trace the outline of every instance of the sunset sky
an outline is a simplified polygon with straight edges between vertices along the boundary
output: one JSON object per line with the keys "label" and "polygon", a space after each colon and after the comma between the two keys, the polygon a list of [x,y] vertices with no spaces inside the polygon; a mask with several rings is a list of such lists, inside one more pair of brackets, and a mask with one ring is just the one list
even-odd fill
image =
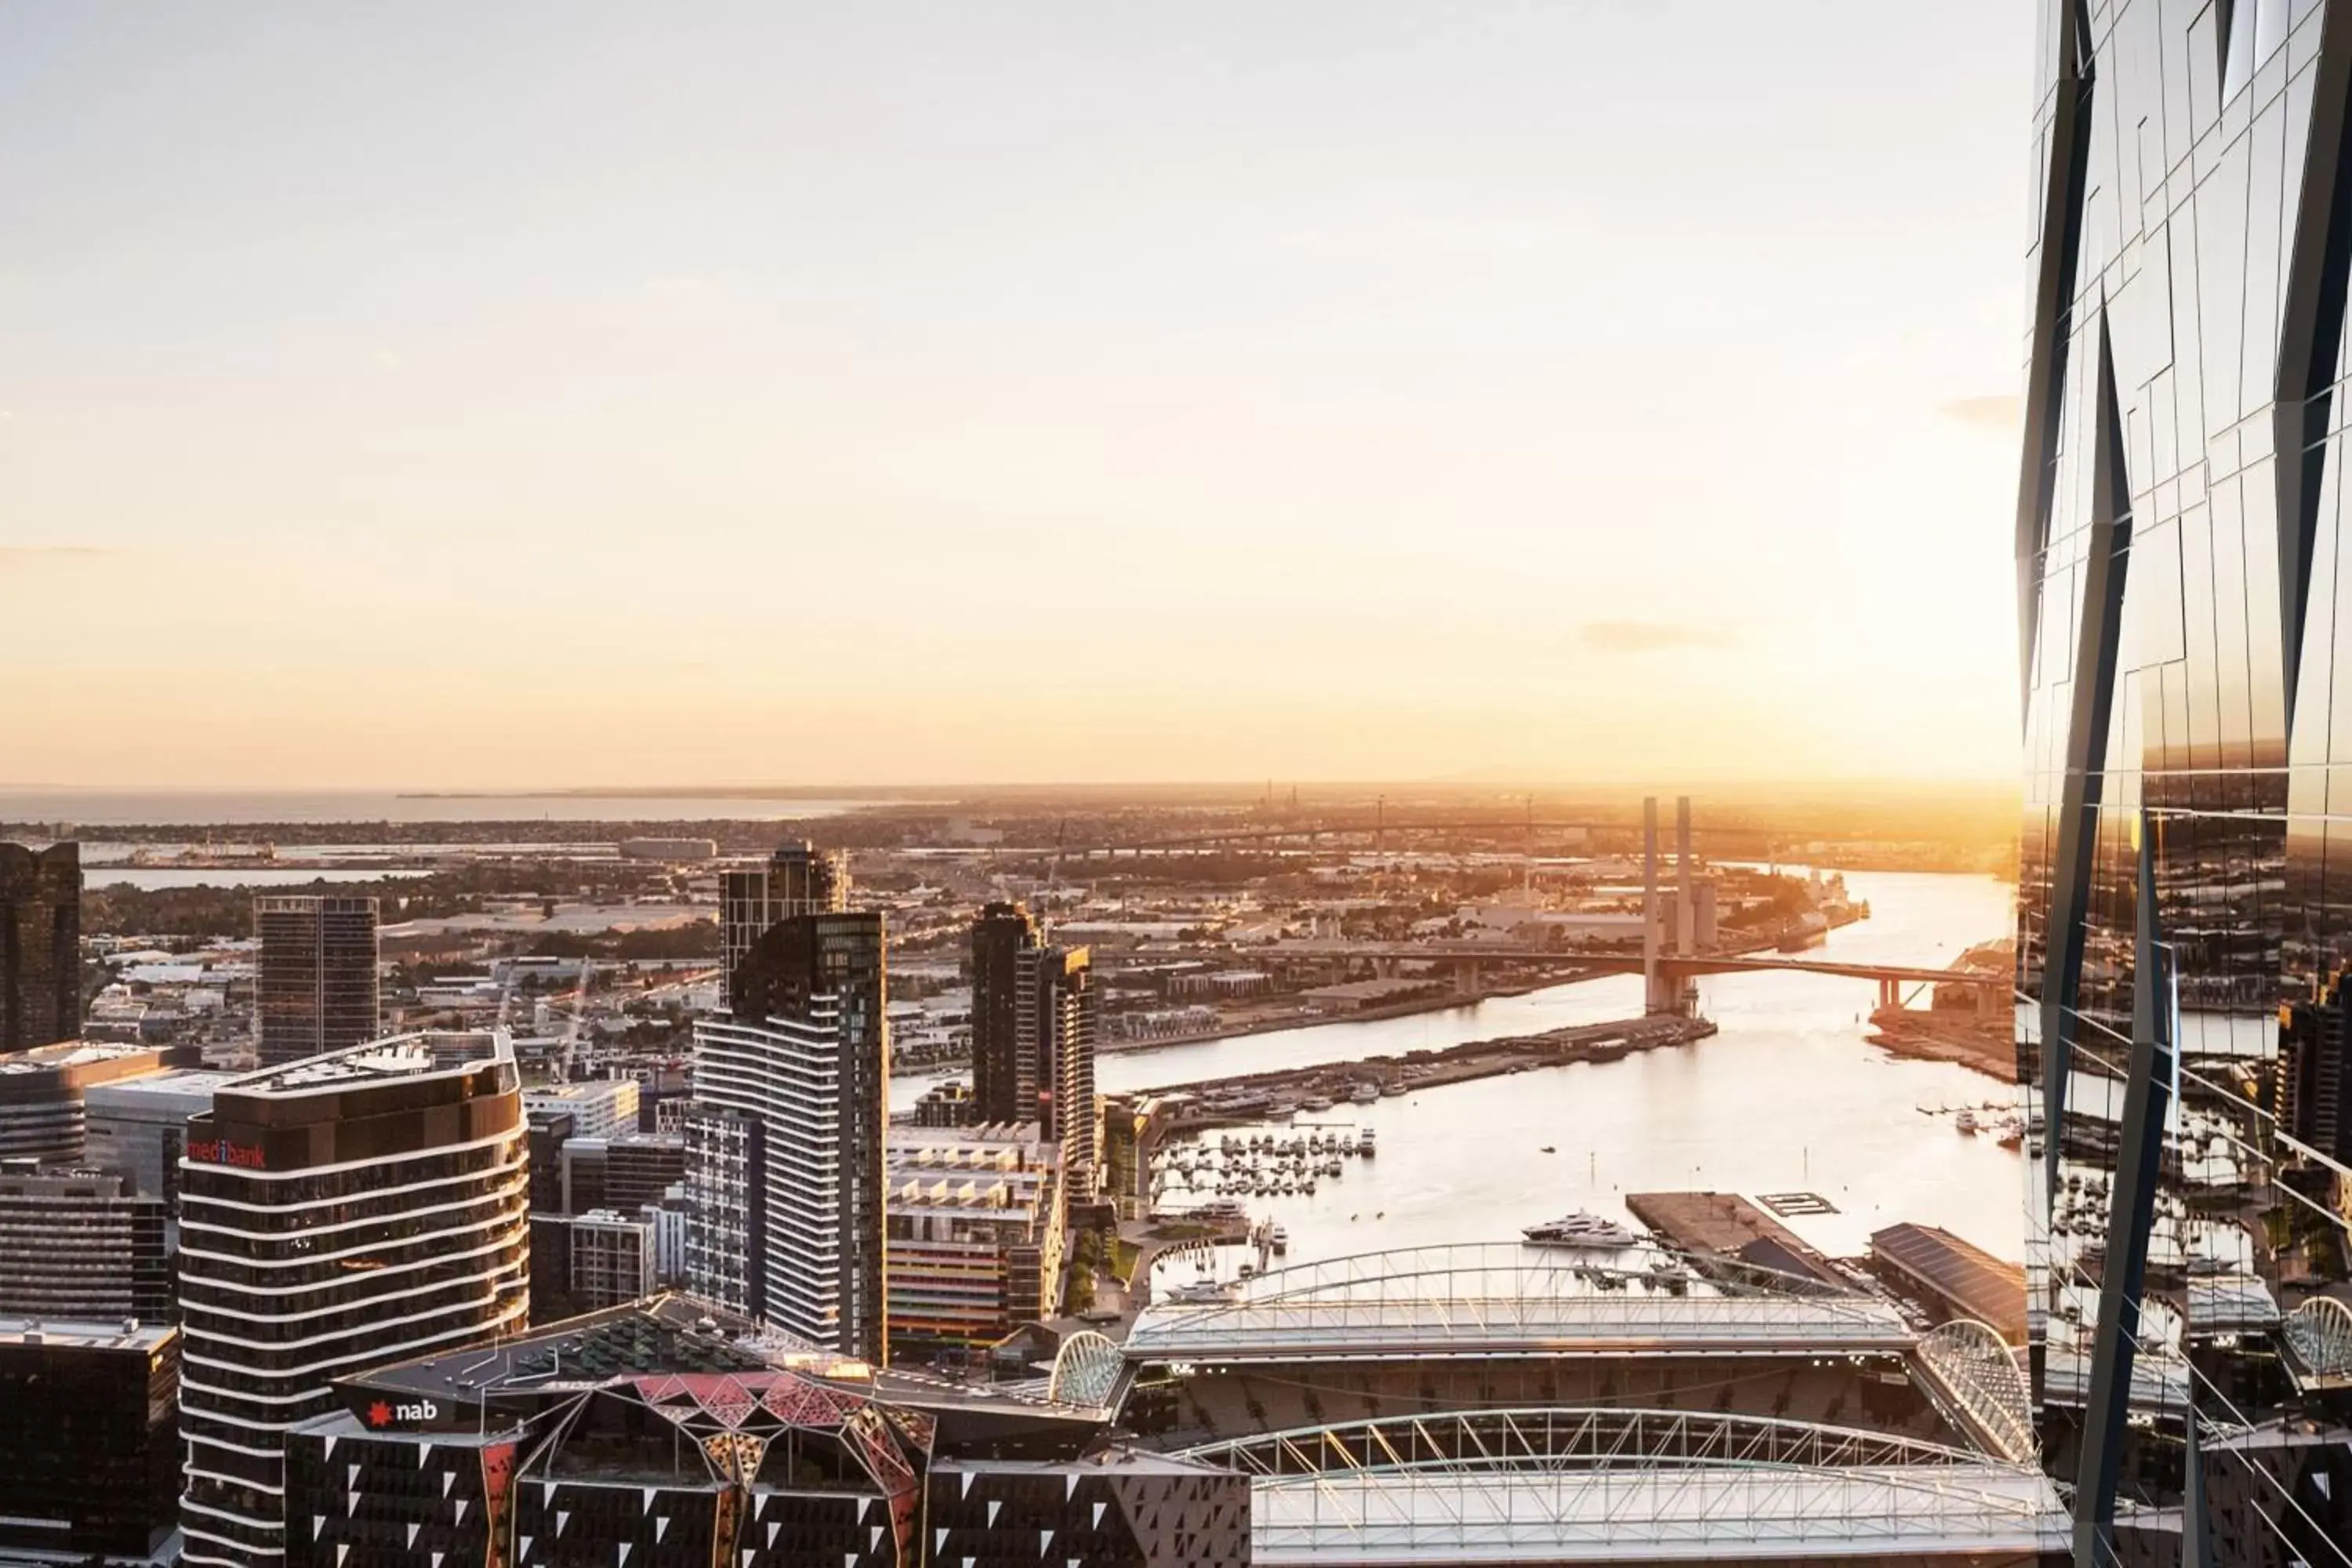
{"label": "sunset sky", "polygon": [[2032,60],[2032,0],[1661,0],[1095,5],[9,5],[0,22],[0,784],[432,786],[1501,777],[1575,781],[2010,775],[2017,743],[2012,537]]}

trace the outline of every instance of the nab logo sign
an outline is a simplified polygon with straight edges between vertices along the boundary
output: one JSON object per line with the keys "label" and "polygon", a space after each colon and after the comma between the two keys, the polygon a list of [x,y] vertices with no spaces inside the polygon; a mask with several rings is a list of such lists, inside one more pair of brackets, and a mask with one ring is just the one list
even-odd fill
{"label": "nab logo sign", "polygon": [[370,1426],[380,1429],[394,1426],[437,1420],[440,1414],[436,1402],[427,1400],[414,1404],[393,1405],[379,1399],[367,1408],[365,1419]]}

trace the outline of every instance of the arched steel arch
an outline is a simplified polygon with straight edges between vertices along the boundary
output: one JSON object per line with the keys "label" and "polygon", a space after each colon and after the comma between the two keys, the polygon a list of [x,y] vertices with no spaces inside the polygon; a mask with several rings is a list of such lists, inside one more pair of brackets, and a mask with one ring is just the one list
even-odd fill
{"label": "arched steel arch", "polygon": [[1057,1353],[1047,1385],[1047,1398],[1058,1403],[1097,1408],[1109,1404],[1126,1370],[1125,1357],[1118,1345],[1097,1331],[1083,1331],[1066,1339]]}
{"label": "arched steel arch", "polygon": [[2335,1298],[2314,1297],[2287,1315],[2281,1325],[2284,1339],[2313,1380],[2352,1382],[2352,1309]]}
{"label": "arched steel arch", "polygon": [[2032,1390],[2012,1349],[1992,1327],[1976,1320],[1959,1320],[1936,1328],[1921,1338],[1917,1357],[1937,1385],[2004,1458],[2019,1462],[2034,1462],[2039,1452],[2032,1423]]}
{"label": "arched steel arch", "polygon": [[1706,1412],[1598,1406],[1530,1406],[1384,1416],[1295,1428],[1200,1445],[1182,1450],[1180,1457],[1265,1476],[1319,1475],[1336,1471],[1588,1470],[1626,1467],[1760,1465],[1820,1468],[1847,1467],[1981,1466],[1988,1457],[1966,1449],[1881,1432],[1780,1418]]}
{"label": "arched steel arch", "polygon": [[[1442,1244],[1356,1254],[1273,1269],[1244,1283],[1235,1300],[1244,1302],[1264,1302],[1346,1291],[1360,1298],[1431,1300],[1422,1281],[1446,1281],[1448,1296],[1486,1293],[1459,1289],[1463,1283],[1505,1282],[1514,1293],[1526,1293],[1528,1285],[1555,1290],[1580,1278],[1600,1272],[1637,1279],[1642,1271],[1591,1264],[1570,1249],[1540,1247],[1518,1241]],[[1706,1287],[1717,1294],[1861,1299],[1861,1294],[1809,1278],[1744,1263],[1710,1259]],[[1680,1255],[1652,1243],[1622,1249],[1660,1260],[1680,1261]]]}
{"label": "arched steel arch", "polygon": [[1253,1560],[1264,1564],[1676,1561],[1746,1558],[2035,1555],[2063,1545],[2065,1515],[2053,1487],[2036,1468],[1910,1438],[1784,1420],[1685,1412],[1557,1407],[1380,1418],[1201,1446],[1185,1457],[1246,1470],[1252,1478]]}

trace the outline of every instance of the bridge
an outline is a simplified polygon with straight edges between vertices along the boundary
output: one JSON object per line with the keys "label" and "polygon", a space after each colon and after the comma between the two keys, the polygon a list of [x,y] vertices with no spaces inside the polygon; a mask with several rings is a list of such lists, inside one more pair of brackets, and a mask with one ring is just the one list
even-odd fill
{"label": "bridge", "polygon": [[[1353,942],[1297,938],[1234,951],[1234,957],[1370,962],[1384,974],[1403,963],[1427,963],[1454,971],[1463,989],[1475,991],[1486,966],[1571,966],[1585,974],[1628,973],[1654,975],[1653,988],[1678,992],[1684,981],[1705,975],[1759,973],[1797,973],[1874,981],[1879,984],[1879,1005],[1899,1005],[1905,992],[1934,984],[1974,989],[1992,1001],[2006,1001],[2014,983],[2006,972],[1935,969],[1913,965],[1752,954],[1596,952],[1499,942]],[[1096,952],[1094,962],[1102,966],[1167,962],[1167,953]]]}
{"label": "bridge", "polygon": [[[1271,826],[1257,824],[1197,831],[1115,845],[1067,846],[1061,852],[1079,859],[1181,851],[1219,845],[1351,838],[1382,839],[1387,834],[1439,832],[1525,837],[1536,832],[1636,833],[1642,830],[1642,822],[1545,818],[1457,817],[1319,821]],[[1692,834],[1769,842],[1772,833],[1763,827],[1693,826]]]}
{"label": "bridge", "polygon": [[[1702,975],[1748,973],[1805,973],[1875,981],[1881,1007],[1902,1005],[1905,990],[1942,984],[1977,989],[1983,1009],[2004,1005],[2013,984],[2011,975],[1894,964],[1699,952],[1693,885],[1695,826],[1687,795],[1675,802],[1672,931],[1661,918],[1661,863],[1658,800],[1644,798],[1641,820],[1643,880],[1640,953],[1569,952],[1511,942],[1356,942],[1306,939],[1235,951],[1237,956],[1369,961],[1386,974],[1399,962],[1427,963],[1451,968],[1462,991],[1476,993],[1484,965],[1572,964],[1584,973],[1640,973],[1644,976],[1644,1010],[1653,1014],[1684,1012],[1685,983]],[[1379,834],[1391,830],[1526,831],[1530,838],[1537,828],[1630,829],[1630,824],[1528,819],[1517,824],[1501,818],[1437,819],[1391,824],[1379,815],[1371,823],[1252,826],[1206,831],[1124,847],[1138,851],[1291,837]],[[1104,952],[1096,960],[1106,965],[1154,961],[1142,955]]]}
{"label": "bridge", "polygon": [[[1802,973],[1890,982],[1906,985],[1948,984],[2011,990],[2013,977],[2005,973],[1941,969],[1861,961],[1810,959],[1748,954],[1658,954],[1654,960],[1639,952],[1615,953],[1573,951],[1508,942],[1360,942],[1315,939],[1294,939],[1237,952],[1253,956],[1368,960],[1376,963],[1407,962],[1566,964],[1599,973],[1641,973],[1653,963],[1661,972],[1678,976],[1748,973]],[[1107,952],[1103,957],[1115,962],[1120,955]]]}

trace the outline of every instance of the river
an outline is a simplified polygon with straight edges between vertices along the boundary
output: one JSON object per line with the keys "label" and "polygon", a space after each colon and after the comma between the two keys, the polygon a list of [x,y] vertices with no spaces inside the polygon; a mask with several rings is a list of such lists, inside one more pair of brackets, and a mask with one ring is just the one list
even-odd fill
{"label": "river", "polygon": [[205,886],[220,889],[304,887],[315,882],[331,884],[420,879],[432,875],[431,871],[414,868],[360,869],[356,868],[297,869],[262,866],[202,868],[117,866],[101,863],[84,867],[84,886],[94,889],[124,885],[149,891]]}
{"label": "river", "polygon": [[[1701,1009],[1721,1032],[1689,1047],[1439,1088],[1333,1111],[1321,1120],[1374,1128],[1380,1152],[1308,1195],[1250,1200],[1253,1214],[1286,1226],[1292,1263],[1366,1251],[1470,1239],[1515,1239],[1520,1227],[1581,1208],[1626,1220],[1625,1193],[1698,1186],[1748,1194],[1812,1192],[1838,1211],[1784,1221],[1805,1238],[1839,1256],[1864,1252],[1872,1231],[1904,1219],[1941,1226],[2005,1258],[2022,1258],[2022,1165],[2019,1154],[1917,1108],[2012,1101],[2010,1087],[1955,1066],[1897,1059],[1864,1043],[1875,984],[1800,973],[1714,976],[1700,982]],[[1099,1085],[1114,1092],[1523,1033],[1638,1014],[1640,980],[1620,975],[1399,1019],[1326,1025],[1100,1058]],[[2010,931],[2011,886],[1985,876],[1848,872],[1849,889],[1871,903],[1873,918],[1835,931],[1809,955],[1941,967],[1970,946]],[[909,1105],[938,1074],[894,1081],[893,1106]]]}
{"label": "river", "polygon": [[551,795],[405,795],[381,791],[143,790],[0,788],[0,822],[67,823],[81,826],[392,823],[425,824],[513,821],[620,822],[803,820],[845,814],[896,801],[844,797],[555,794]]}

